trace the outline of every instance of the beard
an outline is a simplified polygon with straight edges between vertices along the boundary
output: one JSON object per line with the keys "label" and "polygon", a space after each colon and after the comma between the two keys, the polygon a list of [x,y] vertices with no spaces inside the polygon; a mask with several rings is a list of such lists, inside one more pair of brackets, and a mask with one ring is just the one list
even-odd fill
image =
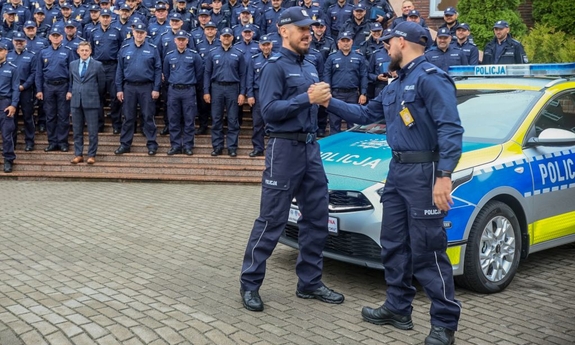
{"label": "beard", "polygon": [[290,46],[293,50],[295,52],[298,54],[303,56],[308,54],[309,50],[309,44],[307,47],[303,48],[301,47],[296,43],[290,41],[289,44]]}
{"label": "beard", "polygon": [[391,60],[389,66],[389,70],[392,71],[399,71],[401,68],[400,64],[401,64],[403,58],[401,52],[397,52],[397,53],[391,56]]}

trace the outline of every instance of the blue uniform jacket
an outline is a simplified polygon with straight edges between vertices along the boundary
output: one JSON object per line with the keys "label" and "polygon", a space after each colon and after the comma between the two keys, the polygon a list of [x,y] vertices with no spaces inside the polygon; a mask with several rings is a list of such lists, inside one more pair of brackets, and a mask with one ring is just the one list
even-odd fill
{"label": "blue uniform jacket", "polygon": [[93,51],[92,57],[99,61],[116,60],[123,41],[123,37],[119,28],[110,26],[105,31],[100,25],[90,32],[90,41]]}
{"label": "blue uniform jacket", "polygon": [[309,47],[319,50],[322,54],[324,61],[327,59],[328,55],[338,50],[337,49],[335,42],[332,38],[328,36],[327,29],[326,32],[319,40],[312,33],[312,40]]}
{"label": "blue uniform jacket", "polygon": [[170,84],[201,85],[203,81],[202,79],[203,71],[203,62],[198,53],[188,48],[187,48],[182,52],[176,49],[167,53],[163,65],[163,72],[165,80]]}
{"label": "blue uniform jacket", "polygon": [[20,78],[19,82],[23,87],[26,90],[33,86],[35,81],[36,68],[37,66],[36,56],[34,53],[27,50],[23,50],[19,55],[16,51],[12,51],[8,53],[7,58],[8,61],[17,67],[18,73]]}
{"label": "blue uniform jacket", "polygon": [[[437,165],[438,170],[453,171],[456,166],[461,155],[462,139],[463,130],[457,109],[457,103],[455,86],[451,78],[444,72],[427,61],[424,56],[420,56],[403,67],[398,73],[398,77],[394,80],[374,99],[364,106],[356,104],[351,104],[332,98],[327,110],[343,118],[347,121],[360,124],[368,124],[385,119],[387,127],[387,141],[391,149],[397,151],[438,151],[441,156]],[[414,126],[408,127],[404,124],[399,114],[404,105],[409,110],[414,120]]]}
{"label": "blue uniform jacket", "polygon": [[347,56],[340,51],[338,51],[329,55],[325,63],[323,78],[326,83],[330,84],[331,88],[343,88],[347,89],[352,88],[357,88],[361,94],[366,94],[367,90],[367,64],[364,57],[360,54],[352,51],[351,50]]}
{"label": "blue uniform jacket", "polygon": [[247,74],[247,97],[255,97],[255,90],[259,90],[260,86],[260,82],[261,70],[264,64],[266,64],[268,60],[271,55],[267,57],[264,56],[262,52],[251,57],[248,67]]}
{"label": "blue uniform jacket", "polygon": [[35,82],[37,92],[43,92],[43,85],[46,80],[55,80],[68,79],[69,75],[69,63],[74,60],[74,55],[70,48],[60,44],[55,50],[52,45],[40,51],[37,57],[37,62]]}
{"label": "blue uniform jacket", "polygon": [[8,61],[4,61],[4,62],[0,64],[0,97],[11,98],[11,106],[18,107],[20,93],[19,88],[20,82],[17,67]]}
{"label": "blue uniform jacket", "polygon": [[262,112],[262,116],[266,124],[266,132],[292,132],[315,133],[317,129],[317,118],[318,106],[310,104],[307,90],[311,84],[320,82],[314,66],[302,56],[282,47],[277,54],[269,58],[268,63],[262,67],[260,81],[260,101]]}
{"label": "blue uniform jacket", "polygon": [[451,66],[468,65],[468,61],[465,53],[461,50],[455,47],[450,45],[445,52],[436,47],[436,46],[425,52],[425,56],[427,60],[438,67],[447,72],[449,67]]}
{"label": "blue uniform jacket", "polygon": [[388,67],[390,62],[390,58],[388,53],[386,49],[384,48],[375,51],[371,56],[369,60],[368,67],[368,81],[376,84],[384,82],[377,80],[378,75],[388,73]]}
{"label": "blue uniform jacket", "polygon": [[523,47],[520,42],[517,41],[510,36],[509,36],[499,45],[496,37],[485,46],[482,64],[518,64],[529,63]]}
{"label": "blue uniform jacket", "polygon": [[49,43],[47,39],[37,35],[33,38],[32,39],[27,36],[26,37],[27,42],[26,46],[26,50],[36,53],[45,48],[49,45]]}
{"label": "blue uniform jacket", "polygon": [[468,38],[463,44],[459,44],[457,40],[453,40],[451,41],[451,45],[458,48],[462,50],[465,55],[466,55],[468,62],[469,65],[475,65],[479,64],[479,53],[478,49],[474,43],[472,43]]}
{"label": "blue uniform jacket", "polygon": [[350,3],[345,3],[342,7],[337,3],[329,7],[327,14],[326,22],[326,26],[329,28],[330,32],[338,33],[344,26],[346,21],[352,17],[353,7]]}
{"label": "blue uniform jacket", "polygon": [[285,9],[281,7],[276,11],[273,7],[265,11],[261,19],[260,26],[262,33],[268,34],[272,32],[278,32],[277,24],[280,16]]}
{"label": "blue uniform jacket", "polygon": [[138,47],[133,40],[121,48],[119,53],[115,81],[118,92],[122,92],[124,82],[154,82],[153,91],[160,91],[162,68],[161,60],[156,46],[145,40],[142,45]]}
{"label": "blue uniform jacket", "polygon": [[242,51],[232,46],[227,51],[220,45],[209,52],[208,56],[205,60],[204,83],[204,94],[210,94],[210,87],[212,82],[236,82],[240,84],[240,94],[246,94],[246,74],[247,70],[246,65],[246,61]]}
{"label": "blue uniform jacket", "polygon": [[200,56],[203,60],[208,56],[209,51],[213,49],[218,46],[222,45],[221,44],[220,40],[216,37],[211,43],[206,39],[203,40],[196,44],[196,50]]}

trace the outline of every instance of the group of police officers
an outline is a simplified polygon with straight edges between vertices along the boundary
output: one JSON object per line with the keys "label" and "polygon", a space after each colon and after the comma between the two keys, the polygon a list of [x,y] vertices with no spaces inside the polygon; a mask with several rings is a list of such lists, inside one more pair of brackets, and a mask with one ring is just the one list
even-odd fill
{"label": "group of police officers", "polygon": [[[384,33],[404,21],[417,22],[430,32],[411,1],[402,1],[402,15],[397,17],[387,0],[366,0],[362,2],[343,0],[256,0],[175,0],[172,4],[166,0],[94,0],[90,3],[47,0],[9,0],[2,4],[3,23],[0,29],[0,49],[8,50],[3,69],[15,68],[19,80],[17,90],[10,91],[7,83],[3,83],[0,97],[11,98],[23,121],[25,152],[34,150],[34,130],[47,131],[49,144],[44,151],[68,151],[68,140],[70,108],[66,95],[69,84],[69,63],[78,58],[77,47],[80,42],[89,41],[93,51],[92,57],[104,65],[107,92],[111,101],[109,114],[114,134],[120,134],[120,144],[115,154],[129,153],[135,131],[141,130],[147,139],[148,154],[153,155],[157,152],[155,112],[164,106],[164,127],[160,134],[170,136],[171,147],[167,153],[193,155],[194,135],[206,133],[210,114],[213,157],[222,154],[225,147],[229,156],[236,157],[242,105],[246,102],[252,107],[253,128],[251,157],[263,156],[265,131],[258,99],[261,66],[281,47],[282,38],[278,33],[278,18],[286,8],[299,5],[320,25],[312,26],[312,47],[306,57],[316,68],[320,79],[330,84],[334,97],[346,102],[364,104],[380,92],[393,74],[388,69],[390,59],[384,43],[380,39]],[[435,45],[429,35],[426,56],[429,61],[445,71],[449,66],[479,63],[478,49],[473,43],[468,24],[458,22],[455,8],[450,7],[444,11],[444,24],[439,28]],[[527,59],[520,43],[510,37],[508,22],[498,21],[494,26],[495,38],[485,48],[483,63],[526,63]],[[3,146],[6,173],[12,171],[17,129],[5,122],[17,122],[17,118],[11,117],[2,120]],[[341,118],[320,107],[318,136],[324,136],[329,118],[330,133],[341,132]],[[100,107],[98,123],[101,132],[104,126],[104,107]],[[38,104],[38,118],[33,120],[34,102]],[[223,122],[227,117],[227,136],[224,141]],[[195,117],[199,118],[199,130],[195,129]],[[138,104],[140,108],[139,129],[137,111]]]}

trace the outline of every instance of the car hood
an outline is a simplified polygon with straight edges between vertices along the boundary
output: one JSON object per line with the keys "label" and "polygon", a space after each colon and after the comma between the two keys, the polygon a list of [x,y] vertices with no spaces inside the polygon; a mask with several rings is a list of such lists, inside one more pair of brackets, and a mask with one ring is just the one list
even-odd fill
{"label": "car hood", "polygon": [[[321,156],[328,179],[330,189],[347,190],[363,190],[376,183],[384,181],[387,175],[392,152],[387,143],[386,135],[352,132],[348,131],[327,137],[319,141],[321,152]],[[496,159],[500,154],[502,149],[501,145],[495,144],[471,142],[464,142],[462,156],[456,170],[459,170],[487,163]]]}

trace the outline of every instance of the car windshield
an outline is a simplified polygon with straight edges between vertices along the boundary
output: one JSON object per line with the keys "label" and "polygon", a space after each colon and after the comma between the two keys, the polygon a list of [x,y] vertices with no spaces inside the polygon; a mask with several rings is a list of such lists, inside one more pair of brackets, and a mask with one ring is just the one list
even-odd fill
{"label": "car windshield", "polygon": [[[536,91],[514,90],[499,90],[467,89],[457,91],[458,108],[462,124],[465,130],[464,135],[464,140],[473,142],[496,143],[501,143],[507,140],[531,108],[533,103],[540,97],[540,92]],[[356,125],[350,131],[374,134],[386,134],[385,120],[366,125]]]}

